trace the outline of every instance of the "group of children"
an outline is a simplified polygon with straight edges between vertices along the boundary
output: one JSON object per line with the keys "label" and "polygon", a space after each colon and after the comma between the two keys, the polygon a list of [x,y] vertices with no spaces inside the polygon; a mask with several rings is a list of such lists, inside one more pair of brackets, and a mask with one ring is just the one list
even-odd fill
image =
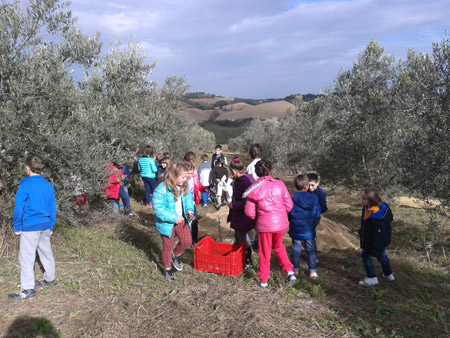
{"label": "group of children", "polygon": [[[261,159],[262,151],[260,145],[256,144],[249,149],[253,162],[245,169],[242,161],[237,156],[230,162],[228,179],[233,181],[233,188],[227,200],[229,211],[228,221],[235,232],[235,243],[246,243],[247,268],[252,266],[252,248],[257,240],[259,259],[258,275],[263,289],[267,288],[270,275],[270,257],[273,250],[290,284],[296,281],[300,267],[301,246],[305,248],[310,278],[318,278],[315,237],[321,214],[327,211],[326,194],[319,186],[318,174],[298,175],[294,181],[297,192],[291,197],[284,183],[274,178],[271,162]],[[185,154],[184,161],[174,164],[169,160],[165,162],[164,173],[160,172],[159,185],[156,181],[158,170],[152,150],[146,147],[138,166],[146,188],[146,203],[154,210],[156,227],[163,239],[162,259],[165,280],[172,281],[174,277],[172,266],[179,271],[184,268],[179,256],[193,243],[197,242],[198,228],[196,221],[196,207],[200,201],[199,195],[210,193],[203,174],[204,169],[210,175],[218,164],[226,170],[226,159],[217,146],[210,169],[206,164],[208,157],[202,154],[202,165],[197,173],[195,166],[195,155],[192,151]],[[25,162],[25,171],[28,177],[23,178],[16,195],[13,222],[15,234],[20,236],[19,258],[21,271],[21,291],[8,296],[12,299],[27,299],[35,296],[35,286],[55,286],[55,263],[51,249],[50,240],[56,219],[56,207],[54,187],[41,176],[45,163],[39,155],[30,155]],[[376,188],[365,188],[360,193],[362,207],[361,226],[359,232],[363,263],[367,276],[358,284],[369,286],[379,284],[371,257],[376,257],[381,264],[384,278],[390,281],[395,281],[385,249],[390,245],[392,213],[388,205],[382,202]],[[122,177],[119,186],[108,188],[111,184],[106,187],[106,191],[117,198],[123,185],[124,168],[110,163],[109,168],[115,177]],[[45,272],[42,279],[35,282],[34,269],[37,250]],[[287,229],[292,240],[292,264],[282,241]],[[207,194],[203,199],[203,203],[209,199]],[[174,237],[178,238],[176,248]]]}

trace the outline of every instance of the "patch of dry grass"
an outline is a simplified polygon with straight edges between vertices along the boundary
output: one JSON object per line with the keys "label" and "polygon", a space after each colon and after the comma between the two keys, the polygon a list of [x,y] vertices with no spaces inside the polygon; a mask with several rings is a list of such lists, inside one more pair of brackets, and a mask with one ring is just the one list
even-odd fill
{"label": "patch of dry grass", "polygon": [[[0,274],[1,291],[0,304],[0,336],[32,336],[43,322],[50,328],[49,336],[86,337],[144,337],[207,336],[214,334],[219,337],[264,336],[328,336],[352,334],[339,327],[340,320],[325,306],[310,297],[307,292],[284,285],[282,272],[275,269],[271,291],[264,292],[258,288],[254,273],[246,273],[237,278],[193,271],[193,249],[189,249],[182,257],[185,267],[184,271],[176,273],[176,281],[168,284],[162,276],[160,262],[161,243],[154,226],[151,212],[134,205],[139,217],[134,219],[119,216],[115,218],[100,214],[90,214],[86,227],[56,226],[53,243],[57,266],[57,286],[37,289],[37,298],[22,302],[15,302],[7,299],[7,293],[16,292],[20,272],[16,258],[1,261]],[[37,266],[36,275],[41,275]]]}
{"label": "patch of dry grass", "polygon": [[[334,251],[319,255],[319,279],[313,282],[304,273],[293,287],[286,287],[283,274],[274,258],[269,292],[259,290],[255,270],[246,271],[237,278],[199,272],[193,269],[194,257],[192,247],[183,254],[184,271],[176,273],[176,280],[172,283],[165,282],[161,270],[161,240],[155,228],[152,212],[133,201],[132,209],[138,216],[134,218],[117,217],[91,212],[84,221],[86,226],[73,227],[61,224],[56,227],[53,242],[57,266],[57,287],[38,288],[36,298],[23,302],[15,302],[7,300],[7,293],[16,292],[20,274],[17,257],[2,259],[0,266],[0,336],[34,336],[40,330],[48,337],[143,337],[216,336],[220,337],[293,336],[297,337],[408,336],[448,336],[450,287],[448,257],[437,250],[428,257],[420,244],[427,235],[427,214],[419,210],[394,207],[394,233],[389,255],[397,280],[393,284],[381,280],[379,286],[372,288],[361,288],[356,284],[364,274],[358,251]],[[354,230],[358,227],[359,206],[326,214],[329,218],[345,224]],[[436,245],[449,251],[449,227]],[[38,267],[35,275],[41,276]]]}

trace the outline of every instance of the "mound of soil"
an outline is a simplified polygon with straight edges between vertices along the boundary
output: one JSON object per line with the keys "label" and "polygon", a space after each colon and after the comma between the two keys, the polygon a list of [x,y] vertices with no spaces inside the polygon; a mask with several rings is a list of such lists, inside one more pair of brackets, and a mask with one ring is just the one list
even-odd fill
{"label": "mound of soil", "polygon": [[400,206],[423,209],[434,209],[441,204],[439,201],[435,200],[429,200],[428,203],[422,200],[410,197],[399,197],[394,199],[394,204]]}
{"label": "mound of soil", "polygon": [[[337,223],[322,216],[320,223],[317,228],[317,235],[316,240],[317,250],[321,252],[327,252],[333,249],[341,250],[358,249],[359,247],[359,241],[357,237],[350,232],[349,228],[342,224]],[[218,211],[209,212],[199,219],[199,238],[206,236],[212,237],[216,241],[232,244],[234,240],[234,231],[230,228],[230,224],[226,222],[229,210],[228,207],[223,207]],[[291,239],[286,231],[283,242],[286,246],[291,246]]]}

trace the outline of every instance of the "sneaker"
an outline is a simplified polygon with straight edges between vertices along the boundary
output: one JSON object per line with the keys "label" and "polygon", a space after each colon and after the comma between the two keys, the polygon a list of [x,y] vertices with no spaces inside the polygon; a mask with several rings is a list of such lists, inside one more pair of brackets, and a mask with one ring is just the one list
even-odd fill
{"label": "sneaker", "polygon": [[365,277],[365,279],[359,282],[359,285],[366,286],[374,286],[378,284],[378,280],[377,277],[371,277],[373,278]]}
{"label": "sneaker", "polygon": [[315,272],[311,272],[310,274],[310,278],[314,280],[315,280],[319,277],[317,273]]}
{"label": "sneaker", "polygon": [[382,277],[387,280],[391,282],[394,281],[395,281],[395,278],[392,272],[390,275],[384,275],[383,273]]}
{"label": "sneaker", "polygon": [[264,290],[267,290],[268,288],[268,283],[267,282],[265,283],[260,283],[260,288]]}
{"label": "sneaker", "polygon": [[35,297],[35,290],[33,289],[25,289],[27,290],[22,290],[21,292],[13,294],[9,294],[8,297],[9,299],[20,300],[24,300]]}
{"label": "sneaker", "polygon": [[172,263],[176,270],[180,271],[183,270],[183,265],[179,258],[180,257],[174,256],[172,258]]}
{"label": "sneaker", "polygon": [[136,217],[134,216],[136,215],[131,212],[130,212],[126,214],[127,216],[132,217]]}
{"label": "sneaker", "polygon": [[165,270],[164,273],[164,278],[168,281],[170,282],[174,280],[174,275],[171,269],[169,270]]}
{"label": "sneaker", "polygon": [[209,206],[206,204],[204,204],[203,207],[206,208]]}
{"label": "sneaker", "polygon": [[218,204],[213,204],[214,207],[218,212],[222,206],[221,204],[217,205]]}
{"label": "sneaker", "polygon": [[41,280],[35,282],[35,286],[54,286],[56,285],[56,281],[55,280],[51,281],[46,281],[45,279],[41,279]]}
{"label": "sneaker", "polygon": [[293,285],[296,281],[297,279],[293,271],[289,271],[287,275],[287,282],[289,285]]}

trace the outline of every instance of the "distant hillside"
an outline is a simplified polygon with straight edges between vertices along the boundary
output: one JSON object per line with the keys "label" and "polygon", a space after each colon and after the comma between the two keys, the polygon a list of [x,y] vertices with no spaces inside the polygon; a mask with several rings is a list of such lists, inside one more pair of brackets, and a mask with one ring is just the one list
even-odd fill
{"label": "distant hillside", "polygon": [[264,103],[253,106],[249,105],[243,108],[243,104],[231,105],[234,109],[230,111],[228,110],[222,110],[216,119],[219,120],[231,120],[247,118],[254,118],[267,119],[277,117],[275,118],[283,119],[287,117],[289,111],[295,110],[295,106],[292,104],[285,101],[276,101],[274,102]]}
{"label": "distant hillside", "polygon": [[[261,99],[261,100],[237,98],[228,98],[212,94],[207,94],[200,91],[195,93],[188,93],[184,98],[183,102],[184,108],[183,113],[188,117],[198,123],[209,120],[231,120],[253,118],[268,119],[273,117],[283,119],[287,117],[289,111],[293,111],[295,107],[292,103],[297,95],[292,95],[288,96],[283,99]],[[318,97],[318,95],[310,94],[302,95],[304,101],[311,101]]]}
{"label": "distant hillside", "polygon": [[[200,124],[203,128],[212,132],[215,134],[217,142],[225,144],[231,139],[241,134],[250,124],[253,119],[265,119],[274,118],[283,119],[287,117],[289,112],[295,110],[295,106],[292,103],[297,95],[291,95],[283,99],[264,99],[258,100],[252,99],[232,98],[228,98],[212,94],[206,94],[201,92],[187,94],[183,100],[183,113],[190,119]],[[312,94],[302,95],[304,101],[309,101],[314,100],[317,96]]]}

